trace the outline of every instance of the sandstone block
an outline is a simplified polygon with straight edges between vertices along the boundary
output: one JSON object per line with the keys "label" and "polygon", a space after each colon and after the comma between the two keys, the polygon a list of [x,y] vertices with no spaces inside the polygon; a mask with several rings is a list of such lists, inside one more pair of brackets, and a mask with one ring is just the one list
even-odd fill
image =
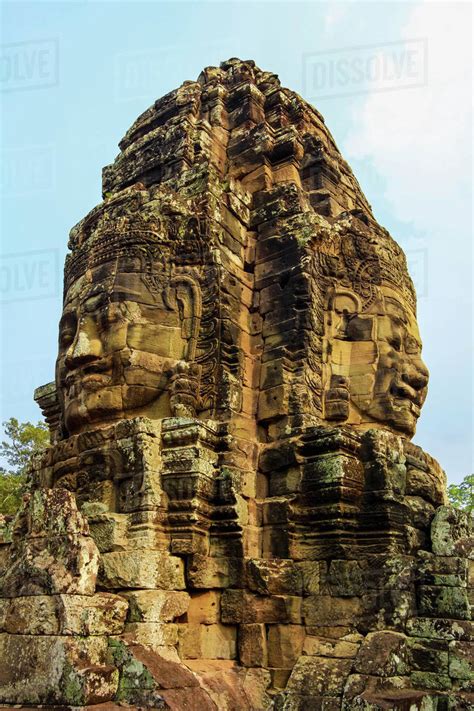
{"label": "sandstone block", "polygon": [[356,708],[366,711],[382,711],[386,709],[400,709],[404,708],[415,709],[426,709],[426,711],[434,711],[433,703],[437,703],[436,696],[433,700],[433,695],[424,691],[412,689],[410,677],[389,677],[384,679],[358,674],[350,674],[345,688],[341,707],[342,711],[351,711]]}
{"label": "sandstone block", "polygon": [[202,624],[184,624],[179,626],[179,652],[181,657],[185,659],[236,659],[236,641],[237,635],[236,628],[232,626],[217,624],[208,625]]}
{"label": "sandstone block", "polygon": [[363,613],[360,617],[358,627],[360,631],[369,632],[373,630],[374,619],[378,617],[378,623],[380,627],[393,628],[399,630],[403,630],[407,619],[416,615],[417,609],[415,596],[411,590],[402,590],[392,589],[387,585],[379,590],[369,590],[362,598]]}
{"label": "sandstone block", "polygon": [[[465,680],[470,681],[472,686],[474,687],[474,643],[470,642],[456,641],[449,642],[449,676],[455,679]],[[474,688],[470,689],[474,692]]]}
{"label": "sandstone block", "polygon": [[99,561],[99,552],[91,537],[80,535],[70,534],[54,538],[36,537],[25,539],[13,550],[9,565],[0,581],[0,593],[7,597],[63,593],[67,594],[92,595],[95,591]]}
{"label": "sandstone block", "polygon": [[271,674],[269,670],[260,668],[249,668],[239,674],[240,678],[243,679],[243,688],[249,700],[250,709],[260,709],[263,711],[270,711],[271,707],[271,699],[266,693],[271,681]]}
{"label": "sandstone block", "polygon": [[89,529],[87,521],[78,510],[74,495],[65,489],[57,488],[55,489],[38,489],[33,492],[27,502],[26,515],[27,537],[32,538],[60,538],[75,535],[89,535]]}
{"label": "sandstone block", "polygon": [[326,638],[330,640],[337,640],[348,637],[352,638],[356,634],[350,626],[336,626],[315,625],[314,627],[310,625],[306,625],[306,630],[308,635]]}
{"label": "sandstone block", "polygon": [[239,663],[245,667],[266,667],[268,663],[267,646],[267,641],[265,625],[260,623],[252,624],[240,624],[238,632],[238,641]]}
{"label": "sandstone block", "polygon": [[12,634],[51,635],[55,635],[60,634],[60,621],[58,611],[58,602],[59,596],[55,596],[38,595],[6,599],[3,602],[3,630]]}
{"label": "sandstone block", "polygon": [[338,658],[354,658],[359,650],[360,644],[343,639],[331,639],[324,637],[308,635],[304,639],[303,653],[309,656],[324,656]]}
{"label": "sandstone block", "polygon": [[61,685],[64,690],[65,697],[71,705],[85,704],[92,705],[98,705],[113,699],[118,688],[119,676],[119,672],[115,667],[109,666],[96,666],[81,668],[77,667],[68,669],[61,680]]}
{"label": "sandstone block", "polygon": [[358,561],[344,560],[332,560],[329,568],[328,579],[329,587],[332,595],[343,597],[352,597],[361,595],[363,587],[363,578],[362,571],[359,565]]}
{"label": "sandstone block", "polygon": [[226,623],[268,623],[291,622],[297,624],[301,622],[301,597],[276,595],[266,597],[256,595],[240,590],[224,590],[221,601],[221,620]]}
{"label": "sandstone block", "polygon": [[406,656],[406,638],[403,634],[387,631],[382,631],[368,634],[362,643],[354,664],[355,671],[365,674],[369,674],[386,677],[399,675],[405,673],[407,669]]}
{"label": "sandstone block", "polygon": [[5,601],[5,613],[4,630],[13,634],[48,635],[100,635],[117,634],[123,631],[128,605],[125,599],[116,595],[108,593],[97,593],[92,596],[72,595],[30,596],[14,598]]}
{"label": "sandstone block", "polygon": [[118,675],[116,671],[106,664],[107,642],[106,637],[71,637],[18,635],[2,634],[0,638],[0,657],[2,661],[2,668],[0,674],[0,702],[15,704],[62,704],[78,706],[103,702],[111,699],[117,689]]}
{"label": "sandstone block", "polygon": [[123,631],[128,608],[127,600],[122,597],[114,594],[100,592],[92,596],[60,595],[58,602],[58,612],[61,634],[86,635],[103,635],[118,634]]}
{"label": "sandstone block", "polygon": [[406,641],[407,659],[409,667],[412,671],[435,672],[448,675],[448,642],[443,640],[436,640],[410,639]]}
{"label": "sandstone block", "polygon": [[467,582],[468,570],[467,559],[454,556],[443,556],[426,554],[424,551],[423,555],[419,554],[419,561],[417,567],[417,580],[420,584],[449,586],[460,587],[467,587]]}
{"label": "sandstone block", "polygon": [[270,625],[268,632],[268,662],[270,667],[292,669],[298,658],[302,653],[305,635],[304,627],[300,625],[286,624],[288,625]]}
{"label": "sandstone block", "polygon": [[[285,689],[287,686],[289,678],[290,678],[291,670],[285,669],[280,669],[270,668],[271,678],[271,687],[276,690]],[[295,696],[292,693],[291,696]]]}
{"label": "sandstone block", "polygon": [[325,626],[332,625],[336,626],[341,625],[354,625],[362,610],[361,600],[357,597],[339,598],[326,595],[311,595],[303,601],[303,616],[306,625],[315,626],[320,625]]}
{"label": "sandstone block", "polygon": [[102,586],[109,589],[132,588],[138,588],[153,589],[157,588],[168,589],[184,589],[185,585],[184,578],[184,567],[183,562],[180,558],[174,557],[163,551],[152,551],[144,549],[132,551],[119,551],[102,554],[101,563],[99,579]]}
{"label": "sandstone block", "polygon": [[180,683],[186,686],[192,686],[187,677],[191,677],[196,686],[198,682],[177,663],[178,659],[173,662],[163,658],[160,653],[140,645],[131,643],[123,638],[117,639],[111,639],[109,645],[111,658],[116,667],[120,670],[120,684],[115,699],[118,705],[127,705],[160,709],[168,708],[164,701],[161,690]]}
{"label": "sandstone block", "polygon": [[438,672],[429,672],[415,671],[410,674],[410,682],[414,689],[438,690],[443,691],[451,689],[452,685],[452,682],[449,676],[437,673]]}
{"label": "sandstone block", "polygon": [[[158,692],[154,695],[153,708],[164,709],[172,711],[181,711],[181,709],[189,709],[189,711],[213,711],[217,708],[209,693],[204,688],[193,688],[186,687],[182,688],[173,688]],[[162,700],[159,703],[158,699]]]}
{"label": "sandstone block", "polygon": [[221,593],[216,591],[209,591],[205,592],[192,594],[187,612],[187,619],[189,623],[196,624],[203,623],[210,624],[220,622],[220,599]]}
{"label": "sandstone block", "polygon": [[127,541],[128,519],[127,515],[108,512],[103,514],[94,516],[89,522],[90,534],[101,553],[117,550],[125,550],[127,546]]}
{"label": "sandstone block", "polygon": [[412,556],[397,554],[388,556],[384,555],[371,556],[369,565],[363,568],[363,580],[364,592],[367,590],[374,590],[378,592],[382,589],[388,589],[391,591],[411,591],[415,578],[415,570],[418,565],[418,561],[415,561]]}
{"label": "sandstone block", "polygon": [[[405,501],[409,508],[410,508],[411,520],[412,525],[416,528],[426,530],[428,529],[435,512],[435,507],[430,503],[420,496],[409,496],[405,496]],[[409,489],[411,485],[407,484],[407,489]],[[408,482],[410,481],[410,477],[408,477]]]}
{"label": "sandstone block", "polygon": [[417,617],[408,619],[406,627],[407,634],[416,637],[451,640],[474,641],[474,622],[463,620],[452,620],[443,618]]}
{"label": "sandstone block", "polygon": [[317,595],[320,591],[320,563],[317,561],[304,561],[297,564],[302,574],[303,593],[306,595]]}
{"label": "sandstone block", "polygon": [[468,513],[454,508],[450,506],[440,506],[437,510],[431,524],[431,530],[432,550],[436,555],[447,556],[466,555],[474,549],[474,541],[472,537],[472,524]]}
{"label": "sandstone block", "polygon": [[288,405],[289,391],[287,385],[279,385],[267,389],[260,392],[258,404],[257,416],[259,421],[264,421],[285,415],[288,410]]}
{"label": "sandstone block", "polygon": [[143,590],[132,591],[121,594],[128,600],[130,610],[128,618],[129,622],[168,622],[172,621],[186,613],[188,609],[190,598],[188,593],[183,591]]}
{"label": "sandstone block", "polygon": [[261,507],[262,513],[262,519],[264,524],[269,526],[286,523],[288,518],[288,501],[284,498],[273,498],[275,499],[268,500],[263,503]]}
{"label": "sandstone block", "polygon": [[251,590],[262,595],[281,594],[296,595],[302,592],[302,576],[301,572],[293,561],[287,560],[250,559],[247,564],[247,575],[248,585]]}
{"label": "sandstone block", "polygon": [[419,585],[417,594],[419,611],[421,615],[425,616],[442,617],[454,619],[470,619],[470,608],[466,588],[446,586],[441,586]]}
{"label": "sandstone block", "polygon": [[304,696],[337,696],[341,695],[347,678],[350,672],[352,664],[352,660],[342,659],[331,659],[323,657],[309,657],[302,656],[297,661],[292,671],[288,682],[287,691]]}
{"label": "sandstone block", "polygon": [[177,644],[178,640],[178,628],[176,624],[171,623],[149,622],[133,622],[125,624],[125,632],[127,639],[134,642],[158,651],[163,647],[173,646]]}
{"label": "sandstone block", "polygon": [[412,496],[416,496],[426,500],[435,507],[446,502],[446,490],[445,475],[439,472],[435,469],[422,470],[408,465],[407,474],[407,478],[406,493]]}
{"label": "sandstone block", "polygon": [[215,558],[196,554],[192,556],[187,568],[187,580],[191,588],[198,589],[238,587],[243,585],[244,564],[242,560],[238,558],[219,557]]}

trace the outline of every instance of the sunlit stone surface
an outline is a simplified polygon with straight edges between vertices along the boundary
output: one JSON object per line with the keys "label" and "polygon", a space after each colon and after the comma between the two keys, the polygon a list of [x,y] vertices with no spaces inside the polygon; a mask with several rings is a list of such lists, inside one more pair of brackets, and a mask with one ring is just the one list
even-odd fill
{"label": "sunlit stone surface", "polygon": [[50,426],[52,443],[45,455],[31,464],[31,492],[13,526],[7,523],[0,548],[0,653],[0,702],[4,704],[114,707],[119,703],[139,708],[217,710],[464,709],[472,708],[472,540],[467,516],[446,506],[444,473],[432,458],[410,442],[429,384],[416,319],[416,298],[402,250],[374,218],[365,197],[317,111],[252,62],[232,59],[162,98],[139,117],[120,144],[121,154],[103,173],[103,202],[70,231],[55,382],[38,389],[35,396]]}

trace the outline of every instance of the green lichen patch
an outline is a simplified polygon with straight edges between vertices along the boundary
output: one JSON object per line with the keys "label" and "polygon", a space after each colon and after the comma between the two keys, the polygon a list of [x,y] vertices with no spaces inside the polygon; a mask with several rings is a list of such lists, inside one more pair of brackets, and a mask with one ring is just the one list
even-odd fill
{"label": "green lichen patch", "polygon": [[115,701],[134,705],[141,704],[159,709],[167,707],[163,699],[158,692],[159,686],[150,673],[144,664],[135,658],[130,650],[124,643],[119,640],[109,640],[109,650],[111,659],[119,671],[119,678],[118,687],[115,698]]}
{"label": "green lichen patch", "polygon": [[85,701],[85,695],[83,685],[83,679],[79,677],[77,671],[67,662],[65,662],[61,679],[59,686],[63,691],[65,701],[71,705],[78,706],[84,705]]}

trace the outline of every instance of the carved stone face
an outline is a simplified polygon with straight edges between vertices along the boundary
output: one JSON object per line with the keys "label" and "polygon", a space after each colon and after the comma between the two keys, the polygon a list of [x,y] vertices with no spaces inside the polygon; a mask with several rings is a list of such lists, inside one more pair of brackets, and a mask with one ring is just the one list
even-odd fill
{"label": "carved stone face", "polygon": [[169,398],[162,397],[168,387],[170,378],[178,363],[189,359],[195,319],[192,310],[192,300],[185,284],[176,280],[156,289],[150,289],[139,273],[115,271],[116,263],[108,263],[87,272],[74,282],[67,292],[59,331],[59,351],[56,367],[56,381],[61,402],[65,427],[69,433],[81,431],[90,424],[138,415],[165,416],[169,414]]}
{"label": "carved stone face", "polygon": [[396,294],[390,289],[384,289],[375,304],[363,312],[358,296],[350,292],[340,292],[335,294],[329,314],[326,331],[328,335],[326,344],[328,369],[326,376],[327,387],[325,401],[326,419],[341,420],[356,424],[384,423],[402,433],[412,437],[427,392],[428,372],[421,358],[421,342],[415,317],[399,301]]}

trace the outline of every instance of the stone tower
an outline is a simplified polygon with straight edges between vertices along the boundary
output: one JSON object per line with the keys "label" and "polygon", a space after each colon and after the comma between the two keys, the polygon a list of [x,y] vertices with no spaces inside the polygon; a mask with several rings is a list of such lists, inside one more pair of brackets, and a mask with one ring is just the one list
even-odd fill
{"label": "stone tower", "polygon": [[35,393],[51,431],[51,447],[32,463],[30,491],[15,521],[6,525],[0,552],[0,701],[4,704],[69,706],[120,705],[171,710],[286,711],[473,708],[472,663],[474,630],[470,618],[473,578],[468,516],[446,506],[445,477],[437,462],[410,441],[426,395],[428,379],[416,321],[416,297],[401,248],[377,222],[353,174],[339,152],[319,112],[250,61],[230,60],[165,96],[140,116],[120,143],[121,153],[103,172],[103,201],[70,231],[55,381]]}

